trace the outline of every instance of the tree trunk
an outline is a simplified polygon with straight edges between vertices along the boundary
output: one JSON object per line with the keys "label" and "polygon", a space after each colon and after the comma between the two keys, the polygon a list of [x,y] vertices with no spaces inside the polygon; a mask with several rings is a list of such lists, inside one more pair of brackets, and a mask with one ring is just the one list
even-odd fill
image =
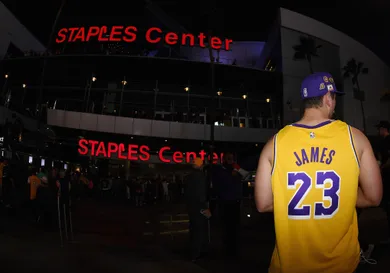
{"label": "tree trunk", "polygon": [[[362,115],[363,127],[363,131],[366,135],[367,134],[366,127],[366,120],[364,106],[362,97],[360,97],[360,104]],[[360,89],[359,80],[358,82],[358,77],[356,77],[356,85],[359,93],[359,95],[361,91]]]}

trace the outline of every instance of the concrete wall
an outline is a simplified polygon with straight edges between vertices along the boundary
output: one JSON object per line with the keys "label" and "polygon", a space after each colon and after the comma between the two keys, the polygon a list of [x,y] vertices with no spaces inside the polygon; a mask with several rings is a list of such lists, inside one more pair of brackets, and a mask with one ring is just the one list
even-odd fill
{"label": "concrete wall", "polygon": [[[300,118],[300,104],[301,106],[300,89],[302,80],[310,73],[310,67],[307,60],[294,60],[294,51],[293,46],[300,44],[300,37],[308,37],[308,35],[288,28],[282,27],[281,30],[281,41],[282,45],[281,49],[282,53],[282,65],[284,84],[284,101],[283,101],[285,117],[285,123],[290,123],[295,121]],[[314,37],[311,38],[315,40],[317,46],[321,46],[318,50],[318,57],[314,57],[311,62],[314,72],[326,71],[331,73],[339,89],[342,89],[343,83],[340,67],[339,47],[328,42]],[[343,117],[342,101],[339,100],[336,112],[341,115],[339,118]]]}
{"label": "concrete wall", "polygon": [[[186,123],[163,121],[112,116],[60,110],[48,109],[47,118],[47,124],[53,126],[64,127],[69,128],[103,132],[117,134],[147,136],[177,139],[210,140],[210,125]],[[231,127],[225,127],[219,126],[215,128],[215,141],[238,142],[242,142],[263,143],[269,140],[276,132],[276,130],[270,129],[241,128]]]}
{"label": "concrete wall", "polygon": [[[0,17],[1,21],[0,28],[0,59],[3,59],[6,52],[10,43],[11,42],[22,51],[28,51],[30,50],[38,52],[44,52],[45,48],[42,43],[35,38],[28,30],[25,26],[23,26],[13,14],[6,8],[4,4],[0,2]],[[36,19],[39,20],[39,18]]]}
{"label": "concrete wall", "polygon": [[[269,32],[267,39],[266,44],[265,44],[260,57],[260,68],[264,68],[267,64],[268,59],[273,57],[275,55],[279,55],[281,54],[279,45],[281,41],[280,40],[280,31],[281,33],[280,26],[280,14],[278,14],[277,18],[274,23]],[[277,71],[281,72],[281,68],[277,66]],[[273,52],[275,51],[280,51],[278,52]]]}
{"label": "concrete wall", "polygon": [[[353,98],[352,84],[350,79],[341,79],[341,73],[342,69],[349,59],[354,58],[358,61],[363,62],[369,69],[369,73],[360,77],[360,88],[366,92],[366,100],[364,104],[366,115],[367,127],[368,133],[374,134],[376,130],[374,124],[380,119],[389,119],[389,112],[383,108],[385,104],[380,103],[381,92],[390,86],[389,67],[370,50],[355,40],[339,31],[313,19],[285,9],[281,9],[282,43],[284,81],[284,94],[285,100],[288,98],[299,98],[300,82],[304,76],[309,73],[307,62],[297,62],[292,60],[292,56],[293,52],[292,45],[297,44],[299,35],[309,35],[315,37],[326,45],[326,49],[320,49],[319,52],[320,57],[314,60],[313,66],[316,71],[328,70],[330,72],[336,73],[335,78],[340,77],[344,90],[347,94],[344,98],[344,105],[342,111],[343,120],[362,130],[362,115],[360,109],[359,102]],[[285,111],[285,118],[287,118],[291,112]],[[339,56],[339,62],[337,62],[337,53]]]}

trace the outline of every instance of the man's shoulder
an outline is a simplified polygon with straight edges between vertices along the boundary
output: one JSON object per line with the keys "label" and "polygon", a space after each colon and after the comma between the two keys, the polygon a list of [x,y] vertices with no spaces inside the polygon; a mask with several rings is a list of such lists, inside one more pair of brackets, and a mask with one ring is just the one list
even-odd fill
{"label": "man's shoulder", "polygon": [[227,171],[227,170],[223,165],[217,164],[213,166],[213,170],[212,173],[214,174],[218,174],[216,175],[223,173]]}
{"label": "man's shoulder", "polygon": [[213,170],[219,170],[223,169],[223,165],[219,164],[214,164],[213,166]]}
{"label": "man's shoulder", "polygon": [[293,124],[289,124],[287,125],[286,125],[282,128],[277,131],[269,140],[270,141],[272,140],[273,142],[276,138],[280,139],[284,137],[282,136],[289,135],[294,131],[294,126],[291,125]]}

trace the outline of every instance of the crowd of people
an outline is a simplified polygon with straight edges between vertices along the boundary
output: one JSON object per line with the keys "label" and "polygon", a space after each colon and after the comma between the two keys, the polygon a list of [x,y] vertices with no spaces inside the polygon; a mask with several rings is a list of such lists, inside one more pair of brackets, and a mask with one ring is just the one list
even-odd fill
{"label": "crowd of people", "polygon": [[[387,212],[388,238],[390,238],[390,192],[387,183],[390,176],[390,123],[382,120],[377,126],[382,141],[376,151],[363,133],[344,122],[332,119],[335,109],[337,90],[332,77],[329,73],[313,73],[302,82],[301,94],[305,111],[301,120],[280,130],[264,147],[260,156],[255,181],[254,195],[258,212],[271,212],[274,216],[276,241],[269,272],[352,273],[357,269],[360,263],[377,263],[369,257],[374,249],[373,244],[359,240],[358,215],[367,208],[380,206]],[[223,226],[225,248],[227,257],[236,257],[239,252],[239,241],[240,219],[244,180],[249,174],[237,164],[232,153],[225,151],[222,165],[205,166],[201,158],[195,158],[192,164],[193,168],[184,176],[131,177],[125,180],[111,177],[102,179],[75,172],[53,168],[49,171],[32,169],[28,177],[15,166],[10,166],[5,159],[0,166],[1,200],[8,209],[28,202],[33,222],[39,222],[43,218],[45,223],[52,223],[55,200],[69,194],[75,199],[91,196],[126,200],[138,207],[159,202],[171,202],[184,200],[187,204],[190,227],[190,240],[191,258],[195,263],[207,254],[210,230],[209,219],[215,217],[215,206]]]}
{"label": "crowd of people", "polygon": [[91,194],[93,187],[93,182],[80,172],[72,172],[55,168],[46,169],[44,168],[37,169],[37,168],[24,169],[16,164],[10,164],[6,159],[0,163],[0,184],[1,188],[0,199],[1,203],[8,209],[14,209],[27,208],[30,212],[29,218],[36,223],[42,221],[48,227],[54,227],[55,220],[57,216],[57,199],[61,197],[61,193],[65,192],[63,184],[69,182],[68,191],[72,188],[72,194],[76,199]]}
{"label": "crowd of people", "polygon": [[227,255],[232,256],[238,255],[238,237],[240,222],[240,211],[242,196],[245,189],[243,179],[248,173],[236,164],[232,153],[226,152],[223,165],[213,165],[212,173],[209,166],[204,166],[201,159],[197,158],[193,169],[181,173],[165,175],[148,175],[132,177],[125,179],[109,175],[104,178],[100,178],[96,175],[75,171],[53,168],[48,169],[42,168],[38,169],[33,168],[23,171],[14,164],[9,164],[7,160],[2,161],[0,165],[0,182],[2,191],[0,197],[2,204],[9,209],[27,208],[28,217],[33,224],[39,224],[49,229],[58,229],[58,215],[61,215],[59,205],[70,200],[78,200],[86,198],[91,198],[103,201],[120,202],[137,207],[167,203],[187,203],[190,222],[191,246],[192,259],[196,261],[203,257],[208,235],[207,222],[213,212],[215,218],[215,207],[219,208],[222,224],[225,228],[224,239],[226,246]]}
{"label": "crowd of people", "polygon": [[117,200],[126,200],[137,207],[141,207],[159,202],[176,202],[181,201],[181,198],[184,192],[183,180],[181,175],[172,174],[170,175],[151,175],[130,177],[127,179],[122,179],[119,177],[110,177],[102,179],[100,183],[100,193],[107,199],[114,198]]}
{"label": "crowd of people", "polygon": [[10,209],[14,208],[27,207],[31,208],[31,216],[34,222],[45,221],[55,218],[57,198],[60,196],[61,185],[58,183],[62,180],[69,184],[69,188],[70,196],[75,200],[79,200],[83,198],[95,198],[96,200],[121,201],[137,207],[153,204],[160,202],[177,202],[182,201],[182,197],[184,193],[184,188],[182,176],[176,175],[163,176],[159,175],[130,177],[126,179],[118,177],[109,176],[101,178],[97,175],[75,171],[52,168],[48,169],[42,168],[39,169],[33,168],[23,171],[16,165],[5,160],[0,163],[0,199],[5,207]]}

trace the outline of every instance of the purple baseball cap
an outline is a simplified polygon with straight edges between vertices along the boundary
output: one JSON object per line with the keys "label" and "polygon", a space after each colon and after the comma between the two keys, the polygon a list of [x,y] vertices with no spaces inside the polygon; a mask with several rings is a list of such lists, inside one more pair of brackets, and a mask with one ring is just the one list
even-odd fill
{"label": "purple baseball cap", "polygon": [[344,94],[344,92],[341,92],[337,91],[335,83],[333,78],[331,74],[330,73],[322,72],[317,72],[306,77],[303,81],[301,87],[301,95],[302,99],[317,97],[324,96],[327,92],[331,92],[339,94]]}

